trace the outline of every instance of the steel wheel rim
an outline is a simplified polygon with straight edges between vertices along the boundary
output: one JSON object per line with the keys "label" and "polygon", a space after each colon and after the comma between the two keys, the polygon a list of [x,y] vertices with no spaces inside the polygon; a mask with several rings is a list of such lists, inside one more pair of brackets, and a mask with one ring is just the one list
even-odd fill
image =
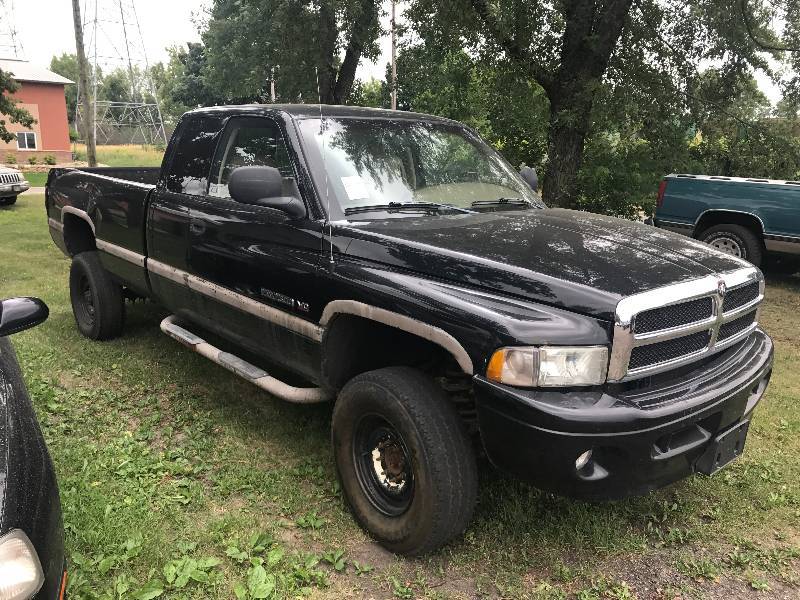
{"label": "steel wheel rim", "polygon": [[96,311],[94,303],[94,296],[88,279],[84,274],[80,278],[78,285],[79,291],[79,300],[77,303],[83,321],[90,325],[94,323]]}
{"label": "steel wheel rim", "polygon": [[712,240],[710,243],[713,247],[727,254],[742,258],[743,258],[743,250],[741,244],[736,240],[727,236],[721,236]]}
{"label": "steel wheel rim", "polygon": [[413,499],[414,491],[413,465],[406,445],[401,435],[388,421],[377,415],[368,415],[361,418],[356,426],[353,441],[353,455],[357,479],[363,493],[374,507],[383,514],[392,517],[399,516],[407,511]]}

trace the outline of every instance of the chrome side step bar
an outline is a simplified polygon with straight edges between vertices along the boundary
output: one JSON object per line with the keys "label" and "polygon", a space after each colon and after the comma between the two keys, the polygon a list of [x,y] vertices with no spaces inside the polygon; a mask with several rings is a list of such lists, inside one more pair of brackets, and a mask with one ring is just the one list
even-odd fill
{"label": "chrome side step bar", "polygon": [[176,315],[171,315],[162,320],[160,328],[163,332],[195,352],[207,358],[280,399],[299,404],[310,404],[324,402],[331,399],[331,395],[327,393],[321,388],[301,388],[291,386],[271,376],[267,372],[235,355],[222,351],[176,323],[177,319]]}

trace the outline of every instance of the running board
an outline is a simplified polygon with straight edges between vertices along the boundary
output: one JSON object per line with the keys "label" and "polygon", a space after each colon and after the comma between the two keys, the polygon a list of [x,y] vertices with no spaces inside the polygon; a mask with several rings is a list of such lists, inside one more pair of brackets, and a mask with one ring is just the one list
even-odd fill
{"label": "running board", "polygon": [[175,315],[171,315],[162,320],[160,328],[163,332],[188,348],[230,371],[282,400],[300,404],[308,404],[324,402],[331,399],[331,395],[320,388],[301,388],[291,386],[271,376],[267,372],[235,355],[222,351],[176,323],[177,319]]}

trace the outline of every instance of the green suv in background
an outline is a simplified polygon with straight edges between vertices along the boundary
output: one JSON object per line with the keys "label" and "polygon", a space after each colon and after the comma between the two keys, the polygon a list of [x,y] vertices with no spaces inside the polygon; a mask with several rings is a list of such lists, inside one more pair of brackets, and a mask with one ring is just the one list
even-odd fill
{"label": "green suv in background", "polygon": [[665,177],[660,184],[654,222],[656,226],[696,238],[730,254],[741,257],[758,266],[762,262],[765,252],[800,254],[800,181],[793,181],[683,174],[672,174]]}

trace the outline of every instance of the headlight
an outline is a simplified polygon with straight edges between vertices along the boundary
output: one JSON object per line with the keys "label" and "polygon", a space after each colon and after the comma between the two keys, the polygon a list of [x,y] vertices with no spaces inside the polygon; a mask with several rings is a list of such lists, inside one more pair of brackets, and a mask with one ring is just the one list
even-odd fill
{"label": "headlight", "polygon": [[604,346],[564,347],[552,346],[550,347],[512,347],[499,349],[491,357],[487,370],[487,378],[497,382],[520,387],[559,387],[600,385],[606,381],[608,362],[608,349]]}
{"label": "headlight", "polygon": [[44,576],[38,556],[27,535],[19,529],[15,529],[0,538],[0,600],[26,600],[38,592],[44,581]]}

